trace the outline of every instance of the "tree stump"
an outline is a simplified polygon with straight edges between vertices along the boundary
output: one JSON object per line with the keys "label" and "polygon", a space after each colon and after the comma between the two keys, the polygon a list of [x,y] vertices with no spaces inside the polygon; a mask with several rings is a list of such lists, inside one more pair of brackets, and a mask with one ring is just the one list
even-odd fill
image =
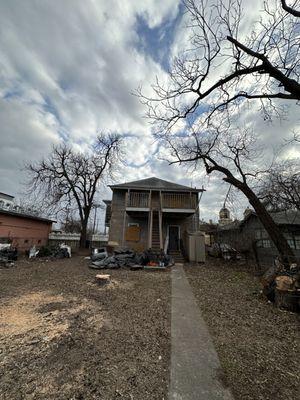
{"label": "tree stump", "polygon": [[275,303],[277,307],[285,309],[294,312],[299,310],[300,306],[300,291],[298,290],[281,290],[277,288],[275,290]]}
{"label": "tree stump", "polygon": [[97,274],[95,277],[96,282],[100,285],[101,285],[101,286],[109,283],[110,281],[110,275],[108,274]]}

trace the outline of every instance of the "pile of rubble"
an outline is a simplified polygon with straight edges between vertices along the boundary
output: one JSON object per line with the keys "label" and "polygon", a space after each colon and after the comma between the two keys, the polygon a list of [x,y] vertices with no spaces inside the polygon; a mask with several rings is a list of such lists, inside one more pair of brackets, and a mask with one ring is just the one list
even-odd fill
{"label": "pile of rubble", "polygon": [[114,250],[112,255],[108,254],[105,249],[100,249],[90,257],[92,262],[89,266],[90,268],[99,269],[106,269],[129,268],[133,270],[138,269],[142,269],[145,267],[160,268],[164,268],[174,264],[173,259],[162,251],[156,252],[151,249],[146,250],[142,253],[137,253],[130,249],[122,248]]}
{"label": "pile of rubble", "polygon": [[7,243],[0,243],[0,266],[6,267],[10,267],[14,265],[14,260],[15,262],[18,258],[18,251],[15,247],[14,249],[11,244]]}
{"label": "pile of rubble", "polygon": [[275,261],[273,266],[266,271],[262,279],[263,291],[268,300],[275,303],[278,307],[287,309],[291,311],[300,311],[300,267],[295,264],[291,264],[289,268],[285,268],[278,258]]}
{"label": "pile of rubble", "polygon": [[57,246],[43,246],[37,250],[36,246],[32,246],[28,252],[28,256],[31,260],[31,258],[41,257],[60,258],[70,258],[71,256],[71,247],[63,243]]}

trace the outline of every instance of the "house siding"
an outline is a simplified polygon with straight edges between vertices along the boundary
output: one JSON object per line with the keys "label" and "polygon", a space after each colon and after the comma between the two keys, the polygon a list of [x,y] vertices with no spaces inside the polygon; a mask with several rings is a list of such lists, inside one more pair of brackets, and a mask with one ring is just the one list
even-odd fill
{"label": "house siding", "polygon": [[[149,222],[149,212],[132,212],[128,213],[125,208],[126,190],[114,189],[112,200],[110,225],[109,234],[109,242],[115,242],[122,246],[126,246],[134,249],[137,251],[142,251],[148,248]],[[180,235],[183,240],[187,231],[193,231],[198,229],[199,219],[199,213],[198,208],[192,216],[180,215],[180,213],[172,212],[166,212],[162,213],[162,232],[163,246],[165,242],[169,225],[178,225],[180,228]],[[125,240],[126,236],[126,232],[128,224],[136,223],[139,224],[140,230],[140,236],[138,241],[132,240]],[[160,191],[153,190],[151,194],[151,208],[155,211],[159,210],[160,206]],[[198,200],[198,193],[192,193],[196,198]]]}
{"label": "house siding", "polygon": [[126,191],[122,190],[114,190],[113,193],[111,209],[111,216],[109,234],[109,240],[118,243],[121,247],[123,238],[123,227],[125,208],[125,197]]}
{"label": "house siding", "polygon": [[17,247],[20,252],[27,250],[32,246],[35,245],[40,247],[47,244],[50,231],[52,226],[52,222],[31,219],[20,216],[5,214],[0,214],[0,239],[7,239],[11,240],[14,247]]}

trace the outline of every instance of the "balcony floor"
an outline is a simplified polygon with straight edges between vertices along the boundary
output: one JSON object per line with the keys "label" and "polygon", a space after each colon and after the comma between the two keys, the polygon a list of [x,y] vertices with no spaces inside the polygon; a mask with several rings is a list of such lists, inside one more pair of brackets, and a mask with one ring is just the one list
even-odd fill
{"label": "balcony floor", "polygon": [[126,212],[149,212],[150,210],[150,208],[136,207],[126,207]]}
{"label": "balcony floor", "polygon": [[164,213],[174,213],[179,214],[177,213],[183,214],[183,213],[187,214],[191,214],[195,213],[195,209],[176,208],[163,208],[162,211]]}

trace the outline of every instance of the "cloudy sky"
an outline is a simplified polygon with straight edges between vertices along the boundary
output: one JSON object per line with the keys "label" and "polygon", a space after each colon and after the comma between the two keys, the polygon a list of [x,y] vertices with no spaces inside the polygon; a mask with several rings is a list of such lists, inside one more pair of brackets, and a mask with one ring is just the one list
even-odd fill
{"label": "cloudy sky", "polygon": [[[141,85],[146,89],[158,77],[164,79],[172,56],[184,45],[183,10],[179,0],[63,0],[59,1],[47,0],[0,0],[0,118],[1,126],[0,167],[0,191],[18,196],[22,189],[24,174],[20,169],[25,161],[37,159],[47,154],[53,144],[65,141],[81,149],[91,143],[99,131],[113,131],[127,136],[128,159],[120,178],[123,182],[153,176],[187,185],[200,186],[204,185],[207,190],[202,199],[202,217],[206,219],[216,219],[228,187],[217,177],[206,178],[201,171],[193,174],[181,167],[171,166],[157,158],[158,146],[152,138],[149,122],[143,117],[145,110],[132,92]],[[300,122],[295,112],[286,121],[267,124],[254,113],[252,117],[255,129],[262,132],[267,150],[274,147]],[[241,197],[232,207],[233,216],[240,216],[243,208],[247,203]],[[103,197],[109,197],[109,192],[104,190]]]}

